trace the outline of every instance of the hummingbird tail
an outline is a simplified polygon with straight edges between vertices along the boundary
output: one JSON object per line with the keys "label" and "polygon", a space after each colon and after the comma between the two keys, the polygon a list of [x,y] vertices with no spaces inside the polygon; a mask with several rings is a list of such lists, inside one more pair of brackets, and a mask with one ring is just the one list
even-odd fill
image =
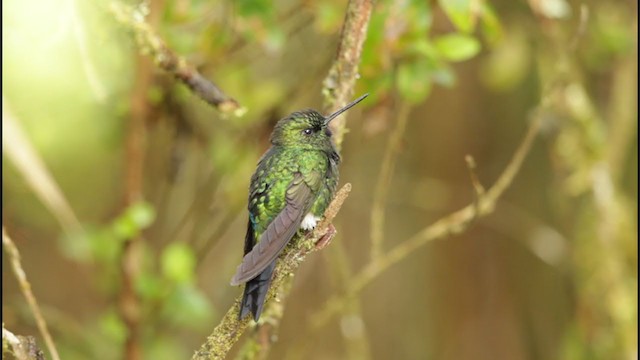
{"label": "hummingbird tail", "polygon": [[272,274],[274,270],[276,262],[274,260],[270,265],[263,270],[260,274],[246,283],[240,309],[239,319],[243,319],[250,311],[256,323],[257,322],[263,309],[264,302],[270,286]]}

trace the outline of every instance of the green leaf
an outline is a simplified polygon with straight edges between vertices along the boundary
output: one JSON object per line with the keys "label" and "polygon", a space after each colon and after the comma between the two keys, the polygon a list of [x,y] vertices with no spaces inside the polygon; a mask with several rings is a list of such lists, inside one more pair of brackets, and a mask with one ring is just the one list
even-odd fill
{"label": "green leaf", "polygon": [[431,77],[427,62],[421,61],[416,61],[401,64],[398,68],[397,72],[396,83],[400,94],[408,101],[414,103],[418,103],[426,99],[430,92],[431,88]]}
{"label": "green leaf", "polygon": [[239,14],[246,17],[251,16],[257,16],[265,18],[272,15],[274,11],[274,8],[270,1],[266,0],[240,0],[236,2],[236,8]]}
{"label": "green leaf", "polygon": [[446,65],[444,65],[432,71],[431,77],[434,83],[450,88],[455,84],[456,78],[456,74],[452,71],[450,67]]}
{"label": "green leaf", "polygon": [[210,303],[201,291],[194,286],[189,284],[183,284],[176,287],[167,300],[166,306],[163,312],[163,316],[168,318],[174,324],[196,328],[204,326],[209,326],[213,313]]}
{"label": "green leaf", "polygon": [[78,261],[89,262],[92,258],[92,240],[98,231],[89,225],[85,225],[84,230],[79,231],[68,234],[66,233],[61,236],[61,244],[63,253],[70,258]]}
{"label": "green leaf", "polygon": [[144,229],[151,225],[155,219],[155,212],[152,206],[145,202],[137,202],[126,209],[124,213],[115,220],[113,226],[113,230],[116,236],[124,239],[136,236]]}
{"label": "green leaf", "polygon": [[362,82],[358,82],[358,87],[356,93],[366,92],[370,93],[369,97],[372,99],[371,102],[374,103],[387,96],[390,90],[394,85],[394,78],[393,73],[389,71],[385,71],[370,77],[364,77]]}
{"label": "green leaf", "polygon": [[163,93],[163,89],[158,85],[153,85],[149,87],[147,94],[147,100],[151,103],[155,105],[156,105],[160,104],[163,100],[164,96]]}
{"label": "green leaf", "polygon": [[434,58],[438,56],[438,50],[434,47],[433,43],[426,38],[422,37],[411,43],[409,47],[410,51],[428,58]]}
{"label": "green leaf", "polygon": [[[379,12],[381,11],[372,13],[369,25],[369,29],[367,34],[367,38],[363,45],[361,60],[361,68],[365,70],[368,66],[377,70],[381,65],[382,56],[379,55],[385,39],[385,22],[387,17],[385,12]],[[382,71],[376,71],[376,73],[380,73]]]}
{"label": "green leaf", "polygon": [[162,272],[167,278],[177,283],[186,283],[191,282],[194,276],[194,272],[196,261],[195,255],[190,247],[182,243],[173,243],[166,247],[162,254],[161,260]]}
{"label": "green leaf", "polygon": [[486,86],[495,91],[508,91],[519,85],[529,75],[532,64],[531,48],[528,44],[526,30],[516,27],[512,27],[501,42],[485,57],[483,57],[481,65],[480,78]]}
{"label": "green leaf", "polygon": [[481,48],[480,44],[474,37],[461,34],[449,34],[437,38],[433,41],[435,46],[443,57],[448,60],[454,62],[468,60],[477,54]]}
{"label": "green leaf", "polygon": [[93,254],[95,259],[105,264],[113,264],[121,253],[121,243],[115,235],[110,231],[106,230],[99,231],[93,232],[88,239],[90,240],[92,247]]}
{"label": "green leaf", "polygon": [[198,43],[199,37],[195,36],[190,32],[177,29],[175,29],[166,32],[167,40],[173,50],[180,54],[187,54],[192,53],[198,51]]}
{"label": "green leaf", "polygon": [[114,310],[108,310],[99,320],[99,326],[103,334],[108,342],[116,343],[118,344],[123,343],[126,338],[127,328],[116,311]]}
{"label": "green leaf", "polygon": [[148,272],[143,272],[137,277],[136,282],[136,292],[140,294],[143,299],[157,299],[161,297],[165,288],[161,279],[157,276]]}
{"label": "green leaf", "polygon": [[466,33],[470,33],[474,30],[476,23],[476,15],[473,8],[474,0],[439,0],[438,3],[452,23],[454,24],[459,31]]}
{"label": "green leaf", "polygon": [[269,26],[267,30],[267,35],[265,39],[265,45],[267,49],[271,52],[276,52],[280,51],[283,47],[287,39],[285,33],[281,27],[275,26]]}
{"label": "green leaf", "polygon": [[327,33],[336,29],[338,29],[343,19],[342,9],[335,4],[328,2],[320,2],[315,5],[316,20],[315,18],[316,25],[322,32]]}
{"label": "green leaf", "polygon": [[144,229],[151,225],[155,219],[155,212],[153,207],[149,203],[143,202],[139,202],[134,204],[128,209],[127,214],[135,225],[140,229]]}
{"label": "green leaf", "polygon": [[409,31],[419,34],[423,34],[428,31],[431,26],[432,26],[433,18],[432,10],[429,2],[422,0],[412,0],[409,5],[406,15],[407,22],[412,29]]}
{"label": "green leaf", "polygon": [[183,339],[169,334],[158,334],[154,336],[153,341],[149,341],[145,343],[145,353],[143,359],[187,359],[191,357],[190,351],[191,350],[184,346]]}
{"label": "green leaf", "polygon": [[503,37],[503,31],[502,26],[499,19],[490,4],[486,3],[482,3],[481,23],[481,27],[483,36],[487,43],[492,46],[498,43]]}

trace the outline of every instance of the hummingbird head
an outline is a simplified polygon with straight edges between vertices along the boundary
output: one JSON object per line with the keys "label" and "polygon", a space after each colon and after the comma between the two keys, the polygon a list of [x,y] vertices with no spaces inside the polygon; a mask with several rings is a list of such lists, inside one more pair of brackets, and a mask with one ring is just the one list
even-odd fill
{"label": "hummingbird head", "polygon": [[333,144],[331,139],[332,133],[329,127],[329,123],[339,115],[363,100],[369,94],[365,94],[332,114],[325,117],[315,110],[309,109],[295,112],[284,118],[278,121],[271,136],[271,144],[304,149],[324,149],[329,150],[333,149]]}

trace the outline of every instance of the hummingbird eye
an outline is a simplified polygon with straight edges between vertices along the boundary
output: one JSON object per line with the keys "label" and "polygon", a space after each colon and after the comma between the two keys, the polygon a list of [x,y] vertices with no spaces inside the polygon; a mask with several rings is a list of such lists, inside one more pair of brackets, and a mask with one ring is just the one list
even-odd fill
{"label": "hummingbird eye", "polygon": [[311,128],[307,128],[303,130],[303,133],[306,135],[310,135],[315,131]]}

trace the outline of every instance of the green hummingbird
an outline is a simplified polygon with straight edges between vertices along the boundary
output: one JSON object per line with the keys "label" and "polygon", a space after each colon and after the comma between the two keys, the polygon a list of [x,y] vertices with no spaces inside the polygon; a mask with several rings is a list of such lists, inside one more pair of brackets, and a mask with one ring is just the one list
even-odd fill
{"label": "green hummingbird", "polygon": [[270,284],[277,258],[299,229],[309,230],[314,228],[334,195],[338,181],[338,168],[340,157],[332,139],[329,123],[339,115],[363,100],[369,94],[365,94],[327,117],[312,109],[295,112],[278,121],[270,137],[271,146],[261,158],[251,179],[248,202],[249,217],[245,239],[243,259],[231,281],[232,287],[246,283],[240,310],[240,319],[251,313],[255,321],[259,319]]}

